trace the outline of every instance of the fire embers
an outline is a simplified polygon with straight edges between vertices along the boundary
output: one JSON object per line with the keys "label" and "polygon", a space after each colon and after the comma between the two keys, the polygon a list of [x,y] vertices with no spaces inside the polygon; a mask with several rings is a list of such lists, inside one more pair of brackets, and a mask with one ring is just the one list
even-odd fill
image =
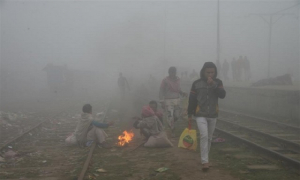
{"label": "fire embers", "polygon": [[130,142],[134,136],[134,133],[132,132],[125,131],[124,130],[123,135],[118,136],[119,143],[118,141],[117,145],[118,143],[118,146],[123,146]]}

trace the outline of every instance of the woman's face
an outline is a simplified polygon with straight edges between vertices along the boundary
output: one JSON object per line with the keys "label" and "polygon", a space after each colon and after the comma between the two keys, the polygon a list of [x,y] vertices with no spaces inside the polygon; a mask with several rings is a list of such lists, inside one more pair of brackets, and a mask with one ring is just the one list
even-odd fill
{"label": "woman's face", "polygon": [[205,77],[208,78],[209,77],[214,78],[215,76],[215,68],[206,68],[204,72]]}

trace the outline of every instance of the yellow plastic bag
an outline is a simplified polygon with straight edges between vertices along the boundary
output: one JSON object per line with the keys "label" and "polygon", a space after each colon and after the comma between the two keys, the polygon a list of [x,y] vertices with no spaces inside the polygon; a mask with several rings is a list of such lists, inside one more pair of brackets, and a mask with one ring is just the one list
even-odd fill
{"label": "yellow plastic bag", "polygon": [[178,147],[186,148],[187,149],[196,151],[197,147],[197,134],[196,130],[192,130],[191,128],[190,121],[189,123],[189,127],[184,129],[184,130],[181,135],[179,140]]}

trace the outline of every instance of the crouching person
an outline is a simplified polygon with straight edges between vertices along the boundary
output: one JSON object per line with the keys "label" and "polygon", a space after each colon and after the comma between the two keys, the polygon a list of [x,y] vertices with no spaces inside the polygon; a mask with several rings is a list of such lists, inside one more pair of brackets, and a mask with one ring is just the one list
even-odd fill
{"label": "crouching person", "polygon": [[78,123],[74,133],[66,139],[66,143],[69,145],[73,145],[77,144],[81,147],[88,146],[93,142],[96,142],[100,147],[107,148],[111,148],[111,144],[110,146],[106,141],[107,136],[108,137],[104,130],[101,128],[106,128],[114,124],[112,123],[114,122],[105,123],[101,123],[94,120],[93,121],[92,112],[92,106],[89,104],[85,104],[82,109],[83,113],[82,112],[81,117]]}
{"label": "crouching person", "polygon": [[148,105],[143,107],[142,112],[142,119],[138,119],[134,124],[134,127],[141,130],[141,134],[145,136],[147,140],[147,142],[143,145],[146,147],[172,147],[173,145],[168,139],[161,122],[157,116],[155,112],[151,107],[152,106]]}

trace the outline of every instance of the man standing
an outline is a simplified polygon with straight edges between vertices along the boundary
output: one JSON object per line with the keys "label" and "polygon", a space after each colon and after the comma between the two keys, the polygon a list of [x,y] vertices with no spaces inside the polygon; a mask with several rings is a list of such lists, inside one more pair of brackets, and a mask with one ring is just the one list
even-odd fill
{"label": "man standing", "polygon": [[174,67],[170,67],[168,71],[169,75],[169,76],[163,79],[160,87],[159,98],[161,101],[164,109],[167,116],[167,122],[170,128],[172,133],[172,137],[175,137],[174,130],[175,129],[174,122],[177,121],[180,115],[180,95],[185,97],[185,93],[181,91],[180,83],[180,79],[176,75],[176,68]]}
{"label": "man standing", "polygon": [[246,81],[250,81],[251,75],[250,65],[250,61],[248,60],[247,56],[244,56],[244,63],[245,75],[245,79]]}
{"label": "man standing", "polygon": [[223,63],[222,69],[223,75],[223,77],[225,81],[229,80],[228,75],[229,68],[229,64],[226,59],[225,59]]}
{"label": "man standing", "polygon": [[119,73],[118,85],[120,89],[121,97],[122,101],[124,99],[125,95],[125,93],[126,89],[130,90],[129,85],[127,79],[121,74],[123,73]]}

